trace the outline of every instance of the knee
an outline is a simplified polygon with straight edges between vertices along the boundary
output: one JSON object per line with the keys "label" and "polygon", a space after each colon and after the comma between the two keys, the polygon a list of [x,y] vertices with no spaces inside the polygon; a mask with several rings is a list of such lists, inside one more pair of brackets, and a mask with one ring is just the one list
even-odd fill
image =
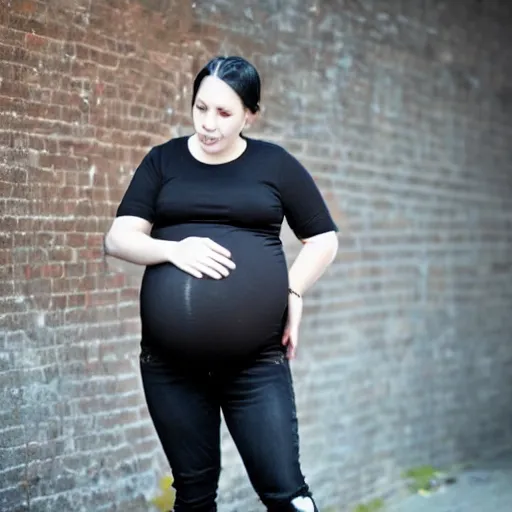
{"label": "knee", "polygon": [[311,497],[304,497],[300,496],[293,499],[290,504],[291,506],[290,512],[318,512],[315,503]]}
{"label": "knee", "polygon": [[270,512],[318,512],[318,510],[313,499],[309,496],[296,496],[295,498],[270,505],[267,505],[267,510]]}

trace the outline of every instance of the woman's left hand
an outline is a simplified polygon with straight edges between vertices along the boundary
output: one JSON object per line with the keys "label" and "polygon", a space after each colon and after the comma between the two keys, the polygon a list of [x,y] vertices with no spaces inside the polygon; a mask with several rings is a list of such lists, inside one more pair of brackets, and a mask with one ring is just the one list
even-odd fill
{"label": "woman's left hand", "polygon": [[287,346],[287,355],[288,359],[293,359],[295,358],[298,341],[299,328],[302,316],[303,308],[303,303],[302,298],[290,293],[288,303],[288,316],[282,339],[282,344]]}

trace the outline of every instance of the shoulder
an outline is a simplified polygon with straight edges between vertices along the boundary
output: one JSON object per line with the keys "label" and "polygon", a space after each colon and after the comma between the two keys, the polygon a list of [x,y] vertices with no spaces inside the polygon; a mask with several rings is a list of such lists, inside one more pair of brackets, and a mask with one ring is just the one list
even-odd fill
{"label": "shoulder", "polygon": [[167,140],[159,144],[153,145],[146,149],[136,170],[138,174],[143,174],[150,177],[151,179],[160,181],[168,175],[169,171],[172,167],[171,162],[175,162],[180,160],[180,153],[183,154],[183,149],[186,145],[187,137],[180,137]]}
{"label": "shoulder", "polygon": [[272,168],[277,168],[280,176],[283,176],[308,173],[304,166],[297,157],[292,154],[287,148],[277,143],[261,139],[249,139],[253,147],[252,155],[260,162],[263,160],[269,164],[276,164]]}
{"label": "shoulder", "polygon": [[278,159],[282,159],[287,153],[286,149],[280,145],[276,143],[262,139],[247,138],[253,148],[253,152],[259,156],[265,155],[265,156]]}
{"label": "shoulder", "polygon": [[261,168],[261,162],[264,162],[266,167],[276,172],[279,177],[285,176],[291,172],[292,174],[298,170],[300,172],[304,170],[304,168],[296,157],[287,149],[283,146],[277,143],[260,139],[250,139],[253,149],[252,154],[255,160],[259,162]]}
{"label": "shoulder", "polygon": [[277,165],[280,177],[285,180],[289,178],[299,177],[309,173],[299,159],[299,158],[292,154],[288,149],[281,145],[276,143],[263,140],[258,140],[254,143],[260,148],[260,152],[254,152],[260,156],[264,153],[270,156],[270,157]]}
{"label": "shoulder", "polygon": [[151,146],[147,151],[144,157],[144,161],[155,168],[160,173],[164,172],[164,170],[169,170],[171,162],[178,162],[183,160],[187,146],[188,137],[184,136],[166,140],[162,143]]}

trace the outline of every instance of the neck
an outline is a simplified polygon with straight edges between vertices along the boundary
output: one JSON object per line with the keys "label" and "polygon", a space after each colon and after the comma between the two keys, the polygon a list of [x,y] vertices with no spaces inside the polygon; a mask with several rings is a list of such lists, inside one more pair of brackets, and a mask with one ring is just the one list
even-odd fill
{"label": "neck", "polygon": [[246,140],[239,136],[234,143],[223,151],[218,153],[208,153],[203,150],[196,134],[194,134],[189,140],[189,149],[194,157],[203,163],[212,164],[220,164],[227,163],[237,158],[245,151],[247,144]]}

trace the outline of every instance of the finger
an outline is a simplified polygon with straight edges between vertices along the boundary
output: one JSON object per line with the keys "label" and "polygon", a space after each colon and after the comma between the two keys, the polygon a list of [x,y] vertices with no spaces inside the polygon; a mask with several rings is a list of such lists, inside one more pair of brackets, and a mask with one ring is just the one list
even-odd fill
{"label": "finger", "polygon": [[206,238],[205,241],[206,245],[213,250],[223,255],[228,258],[232,257],[231,256],[231,253],[227,249],[215,242],[209,238]]}
{"label": "finger", "polygon": [[211,258],[220,263],[224,266],[228,268],[235,269],[236,267],[235,263],[230,259],[212,250],[208,255]]}
{"label": "finger", "polygon": [[199,271],[190,266],[182,266],[181,269],[182,270],[197,278],[202,278],[203,276]]}
{"label": "finger", "polygon": [[227,268],[216,261],[212,258],[206,258],[201,260],[198,262],[209,267],[226,277],[228,276],[230,272]]}
{"label": "finger", "polygon": [[204,264],[200,262],[196,262],[193,266],[195,269],[206,275],[215,279],[220,279],[224,276],[218,272],[207,265]]}
{"label": "finger", "polygon": [[298,333],[296,332],[292,332],[291,330],[290,335],[290,340],[288,344],[289,357],[290,359],[294,359],[296,354],[296,350],[298,342]]}

